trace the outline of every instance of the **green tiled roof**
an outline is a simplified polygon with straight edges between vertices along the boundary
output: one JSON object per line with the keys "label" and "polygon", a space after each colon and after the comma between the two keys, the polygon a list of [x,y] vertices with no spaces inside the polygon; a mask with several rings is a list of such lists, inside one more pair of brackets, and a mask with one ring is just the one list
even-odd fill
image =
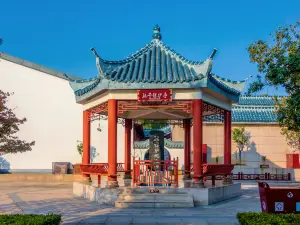
{"label": "green tiled roof", "polygon": [[70,79],[70,84],[74,91],[78,102],[90,97],[105,89],[145,89],[168,88],[192,88],[209,87],[220,90],[228,94],[235,102],[245,86],[245,80],[241,81],[233,81],[223,78],[211,73],[213,58],[216,52],[216,48],[212,53],[205,61],[191,61],[181,55],[169,47],[161,41],[162,36],[160,33],[160,29],[157,25],[154,29],[152,41],[133,54],[122,60],[117,61],[105,60],[100,57],[94,48],[91,49],[96,57],[96,64],[99,74],[98,76],[92,79],[78,81]]}
{"label": "green tiled roof", "polygon": [[[184,146],[184,142],[182,141],[173,141],[166,139],[164,139],[164,143],[165,147],[172,149],[182,149]],[[134,144],[134,148],[139,149],[148,149],[150,144],[149,139],[148,139],[144,141],[135,141]]]}
{"label": "green tiled roof", "polygon": [[266,105],[273,106],[275,102],[274,99],[274,97],[270,96],[241,96],[239,99],[238,105]]}
{"label": "green tiled roof", "polygon": [[179,58],[173,57],[167,53],[166,49],[158,42],[151,42],[147,50],[142,53],[139,57],[134,57],[126,63],[117,67],[111,71],[105,73],[105,78],[110,80],[127,83],[127,82],[158,83],[168,83],[187,82],[192,81],[199,80],[203,78],[203,73],[196,73],[196,67],[188,64],[189,63],[184,64],[184,61]]}
{"label": "green tiled roof", "polygon": [[232,107],[232,122],[235,123],[276,123],[276,115],[274,112],[274,97],[270,96],[240,96],[238,104],[234,104]]}
{"label": "green tiled roof", "polygon": [[218,87],[234,95],[239,96],[244,88],[246,79],[241,81],[232,81],[228,79],[222,78],[214,74],[210,73],[208,76],[209,80]]}

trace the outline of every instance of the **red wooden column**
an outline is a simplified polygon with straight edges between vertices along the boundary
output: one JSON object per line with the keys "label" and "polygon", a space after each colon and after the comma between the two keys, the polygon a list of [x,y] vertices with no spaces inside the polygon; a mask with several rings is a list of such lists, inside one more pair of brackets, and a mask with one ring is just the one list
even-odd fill
{"label": "red wooden column", "polygon": [[108,167],[108,187],[118,187],[117,174],[117,101],[114,99],[109,99],[108,102]]}
{"label": "red wooden column", "polygon": [[125,151],[124,155],[125,157],[125,177],[123,178],[127,179],[131,179],[131,137],[132,123],[132,119],[125,119],[125,149],[124,147]]}
{"label": "red wooden column", "polygon": [[[89,116],[90,118],[90,113],[88,110],[84,110],[86,111],[83,111],[83,151],[82,164],[90,164],[90,121]],[[83,174],[83,177],[88,180],[90,180],[90,175],[88,174]]]}
{"label": "red wooden column", "polygon": [[189,179],[190,177],[190,156],[191,136],[190,132],[191,128],[190,119],[185,119],[183,120],[184,132],[184,177],[185,179]]}
{"label": "red wooden column", "polygon": [[193,165],[194,171],[193,182],[195,187],[200,187],[203,185],[202,172],[201,163],[202,165],[202,154],[203,134],[203,110],[202,99],[196,99],[195,101],[194,99],[193,112],[193,119],[194,117],[193,126],[193,139],[194,145],[193,158],[194,160]]}
{"label": "red wooden column", "polygon": [[231,111],[229,111],[225,110],[224,115],[224,164],[231,164],[231,115],[232,117]]}

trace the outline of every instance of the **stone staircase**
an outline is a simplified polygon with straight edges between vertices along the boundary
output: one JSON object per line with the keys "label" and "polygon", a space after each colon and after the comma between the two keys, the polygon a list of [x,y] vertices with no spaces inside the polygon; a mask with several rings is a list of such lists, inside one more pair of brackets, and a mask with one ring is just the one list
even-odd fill
{"label": "stone staircase", "polygon": [[120,208],[189,208],[194,207],[194,204],[193,197],[190,195],[182,193],[138,193],[140,194],[134,193],[123,193],[118,195],[117,201],[115,203],[115,207]]}

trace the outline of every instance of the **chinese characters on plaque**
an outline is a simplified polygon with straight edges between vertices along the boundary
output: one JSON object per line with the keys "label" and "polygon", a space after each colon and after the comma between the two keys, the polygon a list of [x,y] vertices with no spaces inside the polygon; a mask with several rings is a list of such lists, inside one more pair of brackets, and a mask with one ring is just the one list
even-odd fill
{"label": "chinese characters on plaque", "polygon": [[137,95],[138,93],[138,102],[171,102],[172,100],[172,90],[170,89],[150,89],[146,90],[146,89],[144,90],[138,90]]}

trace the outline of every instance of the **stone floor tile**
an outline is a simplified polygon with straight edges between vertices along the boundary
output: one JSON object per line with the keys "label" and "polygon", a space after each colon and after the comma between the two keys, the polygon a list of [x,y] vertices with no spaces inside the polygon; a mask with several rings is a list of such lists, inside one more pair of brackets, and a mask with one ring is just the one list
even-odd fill
{"label": "stone floor tile", "polygon": [[62,219],[62,224],[79,224],[81,220],[82,221],[84,218],[82,217],[77,217],[79,216],[75,217],[69,217],[63,216]]}
{"label": "stone floor tile", "polygon": [[156,218],[148,217],[134,217],[133,220],[132,224],[135,225],[157,225],[157,221]]}
{"label": "stone floor tile", "polygon": [[[129,225],[133,224],[133,218],[131,217],[110,217],[105,223],[105,225]],[[146,222],[144,225],[147,224]]]}
{"label": "stone floor tile", "polygon": [[183,219],[182,220],[182,225],[209,225],[207,221],[203,219],[197,218],[185,218]]}
{"label": "stone floor tile", "polygon": [[212,219],[207,219],[208,225],[234,225],[239,224],[237,219],[233,219],[219,218],[216,218]]}
{"label": "stone floor tile", "polygon": [[82,219],[79,221],[77,222],[80,224],[97,224],[101,225],[104,224],[102,225],[106,224],[107,220],[108,222],[109,217],[107,216],[89,216],[87,217],[86,217]]}
{"label": "stone floor tile", "polygon": [[159,225],[183,225],[183,221],[179,218],[157,218],[156,220],[156,224]]}

